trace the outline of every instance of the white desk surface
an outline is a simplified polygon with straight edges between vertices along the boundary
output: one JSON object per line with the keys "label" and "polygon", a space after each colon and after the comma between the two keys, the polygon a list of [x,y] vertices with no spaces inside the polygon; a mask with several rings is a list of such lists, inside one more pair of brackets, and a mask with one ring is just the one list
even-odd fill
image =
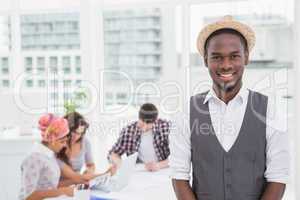
{"label": "white desk surface", "polygon": [[[124,188],[118,192],[105,193],[100,191],[90,191],[93,196],[112,199],[117,200],[151,200],[155,199],[160,200],[160,199],[167,200],[176,200],[175,194],[172,188],[171,180],[169,177],[169,169],[164,169],[157,172],[147,172],[141,165],[137,165],[136,170],[130,180],[129,185]],[[74,200],[74,198],[63,196],[61,197],[53,198],[49,198],[46,200]]]}

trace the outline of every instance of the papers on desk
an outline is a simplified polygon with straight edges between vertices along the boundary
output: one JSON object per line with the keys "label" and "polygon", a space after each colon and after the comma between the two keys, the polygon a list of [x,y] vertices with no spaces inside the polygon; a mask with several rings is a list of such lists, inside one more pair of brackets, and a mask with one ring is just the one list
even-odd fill
{"label": "papers on desk", "polygon": [[100,175],[102,176],[97,176],[97,177],[91,180],[90,179],[89,185],[90,189],[97,190],[107,191],[108,192],[106,189],[108,184],[109,184],[111,178],[110,174],[106,173],[108,174]]}

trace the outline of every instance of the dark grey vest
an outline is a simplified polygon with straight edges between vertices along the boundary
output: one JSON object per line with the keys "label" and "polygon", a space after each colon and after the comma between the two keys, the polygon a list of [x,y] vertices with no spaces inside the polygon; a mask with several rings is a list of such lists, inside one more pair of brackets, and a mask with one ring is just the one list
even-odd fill
{"label": "dark grey vest", "polygon": [[264,190],[266,182],[264,175],[266,167],[266,157],[265,153],[266,145],[266,118],[267,104],[268,100],[266,96],[249,90],[249,94],[247,106],[241,128],[238,136],[234,144],[228,152],[225,151],[219,142],[215,134],[212,124],[209,112],[208,103],[203,104],[207,92],[192,97],[190,103],[190,119],[191,141],[191,157],[193,169],[193,180],[192,187],[197,199],[202,200],[258,200]]}

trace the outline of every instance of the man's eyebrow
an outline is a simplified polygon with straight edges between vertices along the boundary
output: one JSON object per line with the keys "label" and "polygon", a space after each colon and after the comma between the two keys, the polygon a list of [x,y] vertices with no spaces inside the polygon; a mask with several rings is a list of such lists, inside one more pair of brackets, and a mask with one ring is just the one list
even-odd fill
{"label": "man's eyebrow", "polygon": [[239,54],[241,52],[239,51],[232,51],[234,52],[230,52],[230,54]]}
{"label": "man's eyebrow", "polygon": [[221,53],[217,52],[211,52],[211,55],[223,55]]}
{"label": "man's eyebrow", "polygon": [[[240,54],[240,51],[233,51],[229,53],[229,55],[236,54]],[[212,52],[209,54],[214,55],[222,55],[222,53],[218,52]]]}

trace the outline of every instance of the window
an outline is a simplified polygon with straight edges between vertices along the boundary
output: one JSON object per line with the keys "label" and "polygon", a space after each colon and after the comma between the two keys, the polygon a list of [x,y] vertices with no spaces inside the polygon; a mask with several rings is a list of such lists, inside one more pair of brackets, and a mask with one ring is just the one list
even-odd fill
{"label": "window", "polygon": [[125,93],[118,93],[117,95],[117,99],[126,99],[127,98],[127,94]]}
{"label": "window", "polygon": [[64,100],[66,100],[70,99],[71,96],[70,93],[64,93],[63,96]]}
{"label": "window", "polygon": [[25,67],[32,67],[32,63],[33,65],[32,61],[32,57],[26,57],[25,60]]}
{"label": "window", "polygon": [[58,65],[58,58],[53,56],[51,56],[49,62],[50,67],[57,67]]}
{"label": "window", "polygon": [[51,99],[56,100],[58,99],[58,93],[51,93],[50,96]]}
{"label": "window", "polygon": [[58,73],[58,68],[56,67],[52,67],[54,66],[50,67],[50,72],[53,73]]}
{"label": "window", "polygon": [[75,67],[81,67],[81,57],[80,56],[76,56],[75,59]]}
{"label": "window", "polygon": [[72,81],[70,80],[64,80],[63,82],[63,86],[66,87],[71,87],[71,85]]}
{"label": "window", "polygon": [[38,69],[39,67],[44,68],[45,66],[45,58],[43,57],[38,57],[37,60],[37,65]]}
{"label": "window", "polygon": [[71,63],[70,57],[69,56],[66,56],[62,57],[62,66],[65,67],[70,67]]}
{"label": "window", "polygon": [[82,80],[76,80],[76,84],[77,86],[81,86],[82,82]]}
{"label": "window", "polygon": [[38,80],[38,86],[42,88],[46,86],[46,81],[44,80]]}
{"label": "window", "polygon": [[113,93],[109,92],[106,93],[106,98],[109,99],[113,99]]}
{"label": "window", "polygon": [[[106,10],[103,15],[104,33],[104,53],[105,51],[104,63],[105,67],[109,69],[113,68],[117,70],[118,67],[125,69],[126,73],[133,78],[134,85],[149,79],[147,76],[137,76],[134,74],[144,74],[145,66],[149,68],[161,68],[162,66],[160,59],[162,52],[156,51],[161,49],[163,41],[161,40],[162,36],[161,31],[162,30],[161,23],[162,14],[159,8],[153,10],[153,8],[142,8],[144,9],[111,10]],[[160,78],[160,73],[155,76],[151,76],[151,79],[155,80]],[[111,76],[107,78],[113,81],[115,76]]]}
{"label": "window", "polygon": [[9,68],[7,67],[2,67],[2,71],[1,69],[2,73],[3,74],[8,74],[9,72]]}
{"label": "window", "polygon": [[76,72],[77,74],[81,74],[82,72],[81,67],[76,67]]}
{"label": "window", "polygon": [[57,87],[58,85],[58,80],[51,80],[50,85],[53,87]]}
{"label": "window", "polygon": [[33,68],[31,67],[26,67],[25,70],[27,73],[31,73],[33,70]]}
{"label": "window", "polygon": [[37,71],[38,73],[42,73],[45,72],[45,58],[43,57],[38,57],[37,60]]}
{"label": "window", "polygon": [[37,70],[38,73],[44,73],[45,72],[45,68],[43,67],[38,67]]}
{"label": "window", "polygon": [[71,72],[71,68],[69,67],[64,67],[63,70],[64,74],[70,74]]}
{"label": "window", "polygon": [[25,57],[25,70],[27,73],[31,73],[33,70],[33,63],[32,59],[33,61],[32,57]]}
{"label": "window", "polygon": [[9,67],[8,58],[7,57],[3,57],[2,59],[2,63],[1,63],[3,68],[8,68]]}
{"label": "window", "polygon": [[2,86],[8,88],[10,85],[10,81],[8,80],[2,80]]}
{"label": "window", "polygon": [[33,88],[33,80],[26,80],[26,86],[31,88],[32,86]]}

